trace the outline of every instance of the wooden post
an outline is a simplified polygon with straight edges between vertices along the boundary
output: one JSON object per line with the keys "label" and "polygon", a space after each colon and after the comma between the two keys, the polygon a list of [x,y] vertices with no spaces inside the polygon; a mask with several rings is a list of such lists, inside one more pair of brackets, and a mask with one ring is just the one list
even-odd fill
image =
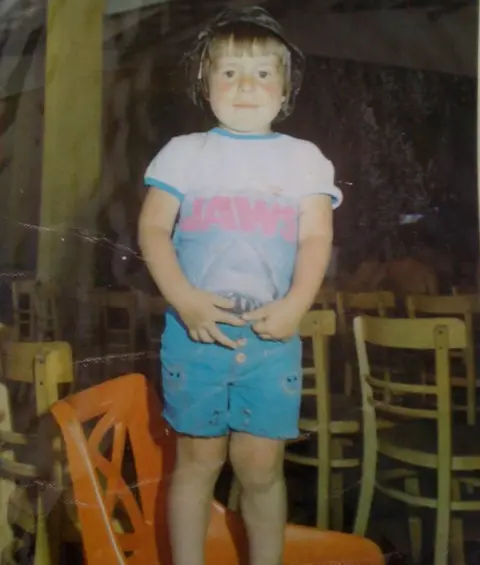
{"label": "wooden post", "polygon": [[36,242],[35,231],[38,210],[35,199],[40,187],[41,157],[42,119],[41,105],[43,104],[43,92],[39,89],[22,92],[19,98],[13,129],[13,156],[10,169],[10,176],[3,205],[6,210],[5,241],[4,239],[5,259],[10,268],[31,269],[28,265],[28,257],[24,251]]}
{"label": "wooden post", "polygon": [[67,280],[75,284],[79,279],[89,275],[93,253],[93,242],[87,240],[95,226],[96,209],[93,203],[99,185],[102,141],[101,130],[103,53],[103,22],[104,2],[100,0],[48,0],[48,11],[45,74],[45,100],[40,231],[38,240],[37,275],[40,280]]}
{"label": "wooden post", "polygon": [[478,38],[477,43],[477,134],[476,138],[477,148],[476,146],[477,156],[476,162],[477,168],[477,212],[479,235],[479,246],[477,256],[476,282],[478,292],[480,292],[480,10],[477,10],[478,14],[477,19],[478,32],[477,37]]}

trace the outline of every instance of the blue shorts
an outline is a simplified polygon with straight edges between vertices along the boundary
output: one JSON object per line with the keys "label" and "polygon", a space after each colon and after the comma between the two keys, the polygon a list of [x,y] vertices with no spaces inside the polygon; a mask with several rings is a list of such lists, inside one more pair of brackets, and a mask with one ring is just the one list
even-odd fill
{"label": "blue shorts", "polygon": [[177,432],[188,435],[202,437],[224,436],[231,431],[245,432],[256,436],[277,439],[290,439],[298,437],[298,427],[302,382],[301,353],[302,347],[300,338],[296,336],[287,342],[260,340],[249,325],[242,328],[220,324],[222,331],[234,340],[245,339],[245,343],[235,351],[217,344],[198,343],[190,338],[186,329],[173,312],[167,312],[166,324],[162,339],[161,355],[164,401],[164,417]]}

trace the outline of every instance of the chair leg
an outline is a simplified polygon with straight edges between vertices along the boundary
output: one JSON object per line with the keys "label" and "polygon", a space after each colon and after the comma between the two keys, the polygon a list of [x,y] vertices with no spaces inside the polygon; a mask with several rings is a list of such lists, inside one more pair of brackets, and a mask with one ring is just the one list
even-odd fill
{"label": "chair leg", "polygon": [[[15,483],[8,479],[0,478],[0,553],[12,544],[14,540],[13,532],[8,521],[8,512],[9,500],[15,490]],[[0,429],[3,431],[12,431],[10,407],[9,395],[5,384],[0,382]],[[8,452],[4,449],[1,456],[5,459],[14,460],[14,455],[13,451]]]}
{"label": "chair leg", "polygon": [[317,435],[317,451],[320,455],[317,471],[317,482],[316,527],[321,530],[325,530],[329,529],[330,519],[329,504],[331,493],[330,486],[331,470],[330,466],[331,462],[330,452],[331,446],[329,434],[319,432]]}
{"label": "chair leg", "polygon": [[[465,559],[464,544],[463,518],[459,516],[452,517],[450,524],[451,531],[450,540],[450,551],[452,563],[455,565],[465,565],[466,563]],[[461,501],[460,485],[459,481],[454,479],[452,482],[452,500],[457,501]]]}
{"label": "chair leg", "polygon": [[343,469],[335,469],[333,466],[335,462],[343,459],[343,442],[342,438],[337,438],[333,437],[330,443],[331,448],[330,459],[331,472],[330,477],[330,496],[331,526],[333,530],[342,531],[344,524],[344,492]]}
{"label": "chair leg", "polygon": [[[420,516],[414,516],[410,511],[408,519],[409,536],[411,548],[412,559],[414,564],[420,564],[422,545],[422,522]],[[405,491],[411,495],[420,496],[420,484],[417,476],[413,476],[405,478]]]}
{"label": "chair leg", "polygon": [[345,363],[344,388],[344,392],[346,396],[351,396],[353,391],[353,368],[351,362],[347,360]]}
{"label": "chair leg", "polygon": [[364,536],[367,530],[368,526],[375,487],[376,460],[374,460],[370,470],[365,468],[366,463],[364,457],[362,472],[359,497],[358,500],[355,521],[353,529],[353,533],[360,536]]}
{"label": "chair leg", "polygon": [[434,565],[447,565],[448,561],[448,556],[450,533],[450,513],[451,486],[449,478],[444,473],[443,481],[439,475],[437,502],[437,510],[435,534],[435,550]]}
{"label": "chair leg", "polygon": [[361,467],[361,475],[360,490],[357,504],[357,508],[353,530],[353,533],[360,536],[364,536],[367,530],[369,522],[371,508],[374,495],[377,470],[377,466],[378,452],[376,431],[373,429],[364,429],[363,452]]}
{"label": "chair leg", "polygon": [[470,342],[470,346],[466,352],[467,382],[466,390],[467,402],[467,423],[470,425],[475,425],[476,421],[476,391],[477,393],[476,384],[475,353],[474,348],[474,344]]}
{"label": "chair leg", "polygon": [[49,539],[47,523],[47,516],[44,509],[42,495],[43,494],[39,493],[37,505],[37,515],[35,539],[35,548],[34,565],[53,565],[54,561],[52,557],[50,546],[51,540]]}
{"label": "chair leg", "polygon": [[342,531],[344,524],[344,500],[343,496],[344,488],[343,474],[341,470],[336,472],[332,472],[331,477],[331,501],[330,501],[332,520],[332,529],[338,531]]}

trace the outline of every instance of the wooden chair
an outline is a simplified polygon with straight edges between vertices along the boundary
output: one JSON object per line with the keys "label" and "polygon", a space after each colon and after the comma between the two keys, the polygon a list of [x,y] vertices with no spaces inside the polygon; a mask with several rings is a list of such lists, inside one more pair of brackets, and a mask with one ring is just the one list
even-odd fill
{"label": "wooden chair", "polygon": [[106,371],[105,363],[108,363],[108,356],[104,355],[106,348],[104,330],[104,316],[103,307],[106,290],[102,288],[95,288],[92,286],[86,289],[79,307],[88,310],[84,313],[83,326],[76,328],[73,345],[78,360],[76,373],[77,381],[77,390],[87,388],[103,381]]}
{"label": "wooden chair", "polygon": [[36,280],[25,280],[19,279],[12,282],[12,293],[13,313],[14,327],[15,333],[13,337],[18,341],[32,341],[36,339],[36,334],[35,297],[35,290]]}
{"label": "wooden chair", "polygon": [[[169,476],[173,468],[175,452],[175,435],[161,417],[162,408],[152,388],[142,375],[133,374],[114,379],[79,393],[55,404],[51,410],[62,431],[66,446],[78,512],[81,524],[84,548],[89,565],[171,565],[166,516],[166,495]],[[379,565],[385,563],[381,550],[372,542],[357,536],[333,532],[322,532],[318,529],[287,525],[284,564],[304,565],[308,564],[325,565],[333,563]],[[247,547],[241,518],[214,501],[205,550],[206,565],[221,563],[225,565],[243,562]],[[128,533],[116,532],[111,519],[120,509],[128,518],[130,528]],[[128,477],[124,471],[127,437],[134,462],[135,477]],[[108,459],[100,452],[99,446],[108,443],[111,447]],[[99,480],[99,473],[107,479],[103,488]],[[91,431],[87,433],[86,426],[89,422]]]}
{"label": "wooden chair", "polygon": [[[70,385],[73,381],[71,349],[68,344],[61,342],[39,343],[32,342],[24,343],[3,343],[2,381],[0,385],[0,413],[2,417],[0,424],[0,551],[4,559],[8,562],[22,545],[22,541],[14,538],[12,526],[18,526],[23,530],[35,536],[34,565],[48,565],[57,563],[59,544],[59,521],[53,528],[48,525],[55,516],[53,509],[61,493],[61,489],[55,491],[51,489],[41,490],[44,469],[39,468],[37,460],[32,455],[46,455],[38,446],[38,436],[31,431],[33,418],[36,432],[39,418],[48,413],[49,408],[59,397],[59,385]],[[6,384],[26,383],[33,388],[35,400],[34,415],[23,422],[21,431],[16,430],[10,392]],[[32,490],[35,502],[34,506],[30,505],[29,494]],[[28,407],[23,405],[21,411]]]}
{"label": "wooden chair", "polygon": [[396,305],[395,297],[393,293],[389,291],[378,291],[376,292],[364,292],[358,293],[338,292],[336,300],[337,305],[338,325],[338,332],[341,342],[341,349],[344,365],[344,393],[350,396],[353,392],[354,380],[354,371],[356,374],[357,363],[353,335],[352,321],[354,316],[363,313],[373,313],[384,318],[395,309]]}
{"label": "wooden chair", "polygon": [[324,288],[322,287],[317,294],[314,306],[319,307],[323,309],[329,309],[336,305],[336,299],[337,291],[333,288]]}
{"label": "wooden chair", "polygon": [[451,294],[454,296],[470,295],[470,296],[474,295],[478,297],[478,293],[477,295],[478,288],[474,285],[461,285],[459,286],[452,286],[451,289]]}
{"label": "wooden chair", "polygon": [[52,341],[59,340],[61,331],[57,307],[58,291],[55,285],[40,282],[34,279],[14,281],[12,285],[12,296],[15,334],[14,338],[18,341]]}
{"label": "wooden chair", "polygon": [[[329,337],[335,334],[335,313],[331,311],[309,312],[301,323],[300,334],[307,348],[311,344],[313,354],[309,363],[309,356],[304,358],[303,373],[304,378],[302,410],[299,424],[300,432],[306,435],[309,442],[305,446],[297,440],[286,446],[285,460],[317,468],[317,501],[316,524],[319,529],[328,529],[331,523],[336,530],[342,530],[344,526],[344,476],[345,470],[361,466],[361,459],[355,451],[351,454],[355,439],[357,444],[361,444],[361,405],[356,403],[355,399],[341,394],[332,394],[330,390],[330,374],[328,357]],[[361,484],[353,530],[357,535],[364,535],[367,528],[371,502],[363,493],[366,486],[368,493],[373,490],[366,485]],[[364,479],[374,482],[373,477]],[[363,440],[369,442],[368,437]]]}
{"label": "wooden chair", "polygon": [[[464,387],[466,391],[466,406],[467,422],[474,425],[476,421],[476,395],[477,391],[476,384],[475,350],[473,320],[473,315],[480,303],[479,295],[430,296],[424,295],[409,295],[406,300],[406,306],[409,317],[414,318],[419,315],[460,317],[465,322],[467,335],[467,347],[460,352],[452,351],[452,357],[456,357],[458,352],[465,363],[465,377],[452,376],[451,383],[453,387]],[[465,410],[465,406],[460,407]]]}
{"label": "wooden chair", "polygon": [[99,292],[101,302],[102,322],[106,347],[104,362],[105,360],[106,377],[111,377],[115,367],[118,367],[115,373],[124,372],[133,369],[134,365],[136,342],[136,297],[134,292],[125,292],[104,290]]}
{"label": "wooden chair", "polygon": [[57,341],[61,339],[61,331],[58,310],[59,291],[56,285],[52,283],[43,283],[37,283],[36,291],[34,297],[35,311],[37,322],[37,340],[42,341]]}
{"label": "wooden chair", "polygon": [[145,326],[148,349],[148,355],[152,365],[152,370],[154,374],[157,370],[161,343],[161,337],[163,329],[165,313],[168,305],[164,298],[160,296],[149,296],[147,301]]}
{"label": "wooden chair", "polygon": [[[411,507],[436,509],[435,544],[434,565],[447,565],[449,552],[455,565],[464,565],[462,523],[458,515],[452,512],[480,511],[480,500],[461,500],[461,482],[468,476],[477,477],[480,470],[480,446],[478,442],[479,429],[466,425],[452,425],[450,370],[450,350],[467,348],[467,335],[465,323],[454,318],[386,319],[363,316],[354,319],[354,331],[359,362],[363,402],[363,418],[364,434],[373,437],[373,449],[365,450],[362,472],[371,476],[375,474],[378,454],[389,461],[393,468],[377,475],[377,487],[384,495],[403,502]],[[436,381],[432,384],[417,384],[405,381],[400,374],[394,374],[388,379],[374,373],[369,362],[369,350],[371,346],[396,349],[403,348],[434,355]],[[414,562],[420,563],[422,524],[418,516],[408,519]],[[428,471],[436,478],[436,497],[428,496],[419,485]],[[380,416],[395,423],[394,427],[377,431],[376,419]],[[426,394],[434,401],[426,407],[421,399]]]}

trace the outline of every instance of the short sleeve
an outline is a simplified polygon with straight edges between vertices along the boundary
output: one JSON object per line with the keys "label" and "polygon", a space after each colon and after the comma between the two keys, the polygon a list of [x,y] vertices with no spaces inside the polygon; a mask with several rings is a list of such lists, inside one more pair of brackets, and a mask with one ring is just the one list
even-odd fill
{"label": "short sleeve", "polygon": [[305,142],[301,149],[301,153],[300,157],[301,163],[299,174],[301,184],[300,189],[303,196],[319,194],[326,194],[331,196],[333,209],[338,208],[343,200],[343,193],[334,183],[334,175],[335,173],[333,165],[323,154],[317,146],[309,142]]}
{"label": "short sleeve", "polygon": [[144,182],[146,186],[152,186],[165,191],[175,196],[181,201],[184,197],[187,191],[186,172],[186,166],[188,149],[185,137],[176,137],[169,141],[158,153],[147,167],[144,177]]}

